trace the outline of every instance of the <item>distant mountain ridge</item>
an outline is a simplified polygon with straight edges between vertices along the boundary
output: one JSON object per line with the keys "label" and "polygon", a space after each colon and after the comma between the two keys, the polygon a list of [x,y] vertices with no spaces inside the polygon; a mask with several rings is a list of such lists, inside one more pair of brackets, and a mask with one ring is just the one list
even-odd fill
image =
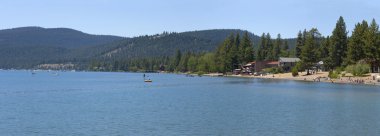
{"label": "distant mountain ridge", "polygon": [[77,30],[66,28],[53,28],[31,27],[21,27],[19,28],[14,28],[10,29],[0,30],[0,46],[50,46],[54,47],[75,48],[85,46],[91,46],[103,44],[118,40],[124,39],[121,37],[116,36],[100,35],[95,35],[87,34]]}
{"label": "distant mountain ridge", "polygon": [[[161,34],[141,36],[130,38],[106,35],[94,35],[81,32],[73,29],[65,28],[53,28],[31,27],[21,27],[17,28],[0,30],[0,68],[33,68],[40,64],[59,63],[72,63],[84,66],[92,60],[97,59],[107,60],[128,59],[154,57],[174,55],[175,51],[178,49],[184,52],[205,52],[214,51],[216,47],[222,43],[229,35],[239,33],[241,37],[247,31],[236,29],[219,29],[195,31],[176,33],[169,33],[165,32]],[[259,44],[260,38],[252,33],[249,34],[256,47]],[[291,42],[289,45],[292,47]]]}
{"label": "distant mountain ridge", "polygon": [[[236,29],[213,29],[215,30],[210,30],[194,31],[178,33],[165,33],[148,36],[143,36],[122,40],[112,44],[104,45],[103,53],[102,53],[97,56],[105,58],[109,57],[118,58],[127,58],[146,57],[165,56],[169,56],[174,55],[176,50],[195,52],[205,52],[214,51],[218,45],[220,45],[229,35],[238,33],[241,35],[247,31]],[[258,42],[260,38],[250,32],[251,37],[254,42]]]}
{"label": "distant mountain ridge", "polygon": [[[65,28],[53,28],[31,27],[19,27],[21,28],[16,28],[0,30],[0,68],[32,68],[38,64],[44,63],[70,61],[65,59],[75,50],[82,48],[105,44],[124,39],[123,37],[102,35],[93,35],[84,33],[73,29]],[[70,58],[75,58],[75,56],[70,56]]]}

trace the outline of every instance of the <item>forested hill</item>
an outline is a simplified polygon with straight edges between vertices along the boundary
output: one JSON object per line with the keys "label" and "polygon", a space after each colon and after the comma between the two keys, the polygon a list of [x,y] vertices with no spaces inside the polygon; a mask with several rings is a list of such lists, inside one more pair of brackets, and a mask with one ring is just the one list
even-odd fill
{"label": "forested hill", "polygon": [[[245,31],[237,29],[222,29],[195,31],[176,33],[172,33],[164,32],[160,34],[142,36],[131,38],[126,38],[115,36],[93,35],[84,33],[76,30],[65,28],[53,28],[29,27],[0,30],[0,68],[35,68],[38,64],[65,63],[72,63],[77,64],[83,68],[93,60],[100,59],[104,61],[123,60],[154,57],[171,56],[178,50],[185,52],[194,52],[194,53],[214,51],[218,45],[222,43],[224,39],[230,35],[239,33],[242,36]],[[260,42],[260,37],[250,33],[249,34],[256,47]],[[293,40],[289,40],[290,47],[294,47]]]}
{"label": "forested hill", "polygon": [[[38,64],[50,62],[57,62],[58,60],[62,60],[74,51],[81,49],[79,48],[91,47],[125,39],[121,37],[116,36],[94,35],[84,33],[76,30],[65,28],[52,28],[30,27],[22,27],[18,28],[0,30],[0,68],[33,68]],[[71,56],[72,59],[76,56]]]}
{"label": "forested hill", "polygon": [[22,27],[10,29],[0,30],[0,47],[7,46],[47,46],[54,47],[73,48],[87,46],[91,46],[109,43],[113,41],[124,39],[121,37],[115,36],[95,35],[87,34],[76,30],[65,28],[53,28],[31,27]]}
{"label": "forested hill", "polygon": [[[235,29],[218,29],[216,30],[211,30],[195,31],[179,33],[169,33],[165,32],[161,34],[159,34],[148,36],[142,36],[124,40],[110,44],[104,45],[92,49],[101,50],[105,51],[100,54],[100,57],[111,58],[127,58],[146,57],[167,56],[171,56],[175,54],[176,50],[180,50],[186,52],[205,52],[214,51],[218,45],[222,43],[225,38],[232,34],[238,34],[242,35],[246,31]],[[261,38],[251,33],[249,33],[254,43],[258,43]]]}

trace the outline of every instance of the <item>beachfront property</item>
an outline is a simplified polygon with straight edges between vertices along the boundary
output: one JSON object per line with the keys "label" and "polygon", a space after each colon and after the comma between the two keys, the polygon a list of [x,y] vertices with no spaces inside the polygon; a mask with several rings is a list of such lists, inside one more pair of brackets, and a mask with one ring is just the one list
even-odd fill
{"label": "beachfront property", "polygon": [[[234,69],[233,74],[237,75],[240,74],[250,75],[254,73],[259,73],[268,68],[283,68],[281,69],[285,72],[290,72],[292,68],[296,66],[297,63],[301,61],[299,58],[292,58],[280,57],[278,61],[256,61],[250,62],[242,66],[238,69]],[[323,61],[316,62],[314,66],[310,68],[311,69],[309,70],[322,72],[326,70]]]}
{"label": "beachfront property", "polygon": [[298,58],[290,58],[280,57],[278,61],[256,61],[250,62],[244,65],[239,69],[236,69],[232,72],[235,74],[249,74],[258,73],[263,71],[263,69],[270,68],[274,68],[281,67],[285,72],[289,72],[296,64],[296,63],[300,61],[300,59]]}
{"label": "beachfront property", "polygon": [[296,63],[300,61],[300,59],[298,58],[290,58],[280,57],[278,63],[279,61],[279,67],[281,67],[284,71],[288,72],[292,70],[290,69],[293,68],[296,64]]}
{"label": "beachfront property", "polygon": [[250,62],[243,66],[242,67],[241,69],[236,69],[234,70],[234,74],[251,74],[256,72],[260,72],[267,68],[272,68],[279,67],[279,62],[277,61],[252,61],[254,62]]}

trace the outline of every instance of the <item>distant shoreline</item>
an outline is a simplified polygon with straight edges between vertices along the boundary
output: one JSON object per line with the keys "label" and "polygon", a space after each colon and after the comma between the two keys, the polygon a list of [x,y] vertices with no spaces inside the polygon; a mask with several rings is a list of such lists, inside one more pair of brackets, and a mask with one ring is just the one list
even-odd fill
{"label": "distant shoreline", "polygon": [[[304,74],[300,72],[298,76],[294,77],[290,74],[292,73],[271,74],[266,75],[262,76],[244,75],[225,75],[221,73],[211,73],[199,75],[201,76],[216,77],[226,77],[247,78],[265,79],[280,80],[290,80],[295,81],[316,82],[320,82],[338,84],[360,85],[367,85],[380,86],[380,82],[373,80],[372,75],[379,75],[379,73],[372,73],[371,76],[361,77],[343,77],[336,79],[329,79],[328,76],[328,72],[318,72],[317,74],[311,75],[304,75]],[[142,73],[154,73],[173,74],[190,75],[195,76],[200,76],[198,75],[199,74],[194,74],[179,72],[178,73],[174,72],[160,71],[156,72],[130,71],[73,71],[76,72],[110,72],[114,73],[115,72]],[[14,70],[8,70],[0,69],[0,71],[34,71],[32,70],[25,69],[21,70],[12,69]],[[48,72],[50,70],[36,70],[39,71],[46,71]],[[74,70],[69,70],[71,71],[62,71],[65,72],[71,72]],[[354,81],[359,81],[359,80],[363,82],[356,82]],[[61,71],[59,70],[51,70],[54,71]]]}

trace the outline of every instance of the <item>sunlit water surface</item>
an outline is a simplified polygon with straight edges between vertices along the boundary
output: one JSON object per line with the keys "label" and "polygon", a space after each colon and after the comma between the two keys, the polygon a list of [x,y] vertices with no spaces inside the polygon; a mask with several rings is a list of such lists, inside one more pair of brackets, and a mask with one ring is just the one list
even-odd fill
{"label": "sunlit water surface", "polygon": [[110,73],[78,72],[59,72],[58,76],[50,72],[38,72],[33,76],[30,71],[0,71],[0,135],[114,135],[253,135],[380,135],[380,87],[375,86],[343,85],[324,83],[315,83],[278,80],[210,77],[187,77],[183,75],[167,74],[147,74],[154,83],[144,83],[142,73]]}

